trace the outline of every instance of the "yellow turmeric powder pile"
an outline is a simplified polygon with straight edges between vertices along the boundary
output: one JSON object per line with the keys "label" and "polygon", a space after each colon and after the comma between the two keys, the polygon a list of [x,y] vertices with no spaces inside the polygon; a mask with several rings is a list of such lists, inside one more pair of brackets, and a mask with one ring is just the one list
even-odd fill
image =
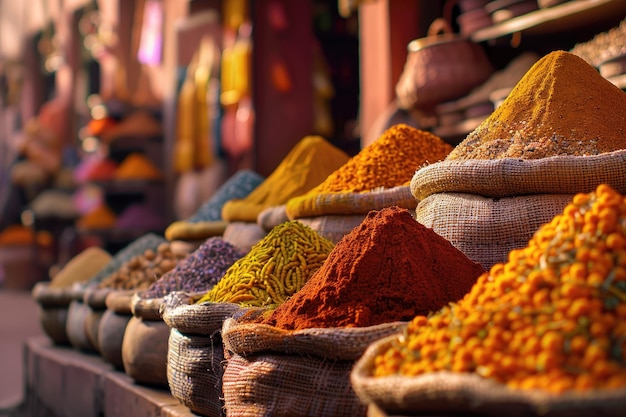
{"label": "yellow turmeric powder pile", "polygon": [[417,316],[410,322],[405,336],[391,344],[390,348],[376,357],[373,373],[375,377],[397,374],[413,377],[439,371],[477,374],[516,389],[539,389],[558,394],[570,390],[581,391],[626,387],[626,198],[606,184],[600,184],[594,192],[577,194],[558,216],[538,230],[525,248],[511,251],[507,262],[497,264],[481,275],[472,289],[463,299],[444,308],[429,317]]}
{"label": "yellow turmeric powder pile", "polygon": [[398,124],[389,128],[373,142],[364,148],[338,169],[332,173],[320,184],[306,195],[340,192],[367,192],[383,188],[391,188],[409,183],[418,168],[428,163],[433,163],[443,159],[452,151],[452,146],[433,134],[404,124]]}
{"label": "yellow turmeric powder pile", "polygon": [[448,155],[446,159],[493,159],[509,157],[527,159],[536,159],[558,155],[582,156],[599,154],[626,148],[626,93],[601,76],[597,70],[578,56],[564,51],[555,51],[548,54],[534,64],[514,88],[504,102]]}
{"label": "yellow turmeric powder pile", "polygon": [[322,265],[334,247],[334,243],[320,235],[312,229],[297,221],[289,221],[276,226],[243,257],[236,261],[225,273],[215,286],[199,299],[197,303],[210,302],[236,303],[243,306],[275,308],[300,289],[304,284]]}
{"label": "yellow turmeric powder pile", "polygon": [[229,222],[239,221],[246,222],[256,222],[258,216],[264,209],[285,204],[290,198],[304,194],[325,180],[329,174],[343,165],[350,158],[347,154],[324,139],[320,136],[306,136],[292,149],[279,165],[265,180],[243,199],[233,199],[226,202],[222,209],[222,220]]}

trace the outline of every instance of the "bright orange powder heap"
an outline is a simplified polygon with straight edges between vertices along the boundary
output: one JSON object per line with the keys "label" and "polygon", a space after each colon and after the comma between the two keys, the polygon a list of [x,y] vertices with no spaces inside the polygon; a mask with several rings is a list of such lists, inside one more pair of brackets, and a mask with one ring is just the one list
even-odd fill
{"label": "bright orange powder heap", "polygon": [[354,156],[338,169],[329,175],[326,180],[306,194],[313,195],[337,192],[366,192],[382,188],[391,188],[407,184],[412,178],[416,170],[424,164],[437,162],[445,158],[452,151],[452,146],[433,134],[404,124],[399,124],[389,128],[377,139]]}

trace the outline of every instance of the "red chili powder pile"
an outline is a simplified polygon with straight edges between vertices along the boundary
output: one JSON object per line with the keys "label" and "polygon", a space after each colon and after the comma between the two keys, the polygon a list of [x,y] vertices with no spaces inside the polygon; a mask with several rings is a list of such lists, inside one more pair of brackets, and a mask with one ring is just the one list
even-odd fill
{"label": "red chili powder pile", "polygon": [[361,224],[339,241],[321,268],[312,275],[302,288],[264,319],[263,323],[289,330],[312,328],[347,327],[363,327],[398,321],[406,321],[439,309],[450,302],[459,300],[469,291],[477,279],[484,271],[483,267],[468,258],[448,241],[415,220],[407,209],[396,207],[388,207],[368,214]]}

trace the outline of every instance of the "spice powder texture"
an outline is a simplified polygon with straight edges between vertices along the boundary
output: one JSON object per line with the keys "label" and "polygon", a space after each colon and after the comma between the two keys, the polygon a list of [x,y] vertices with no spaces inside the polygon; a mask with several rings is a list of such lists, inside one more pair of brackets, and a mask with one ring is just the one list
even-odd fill
{"label": "spice powder texture", "polygon": [[599,72],[580,57],[565,51],[553,51],[537,61],[521,79],[501,105],[446,156],[446,160],[463,159],[493,159],[509,157],[527,159],[536,159],[559,155],[579,156],[600,154],[626,148],[626,93],[603,77]]}
{"label": "spice powder texture", "polygon": [[427,314],[463,297],[484,271],[483,267],[471,260],[431,229],[414,220],[407,209],[392,206],[378,211],[372,210],[361,224],[339,241],[322,266],[299,291],[263,319],[263,323],[289,330],[312,328],[347,327],[364,327],[398,321],[407,321],[420,314]]}
{"label": "spice powder texture", "polygon": [[382,188],[386,189],[408,184],[417,169],[425,164],[432,163],[442,160],[452,151],[453,147],[432,133],[418,129],[405,124],[397,124],[388,129],[372,143],[364,148],[339,168],[333,172],[319,185],[306,194],[311,195],[340,192],[368,192]]}

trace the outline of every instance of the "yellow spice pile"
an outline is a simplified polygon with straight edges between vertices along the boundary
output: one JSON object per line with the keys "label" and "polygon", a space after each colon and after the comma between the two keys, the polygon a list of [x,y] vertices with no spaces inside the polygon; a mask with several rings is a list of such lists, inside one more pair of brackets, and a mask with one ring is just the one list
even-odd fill
{"label": "yellow spice pile", "polygon": [[626,148],[626,93],[601,76],[596,69],[574,54],[563,51],[555,51],[548,54],[535,63],[514,88],[504,102],[448,155],[446,159],[493,159],[509,157],[527,159],[535,159],[558,155],[568,155],[575,156],[600,154]]}

